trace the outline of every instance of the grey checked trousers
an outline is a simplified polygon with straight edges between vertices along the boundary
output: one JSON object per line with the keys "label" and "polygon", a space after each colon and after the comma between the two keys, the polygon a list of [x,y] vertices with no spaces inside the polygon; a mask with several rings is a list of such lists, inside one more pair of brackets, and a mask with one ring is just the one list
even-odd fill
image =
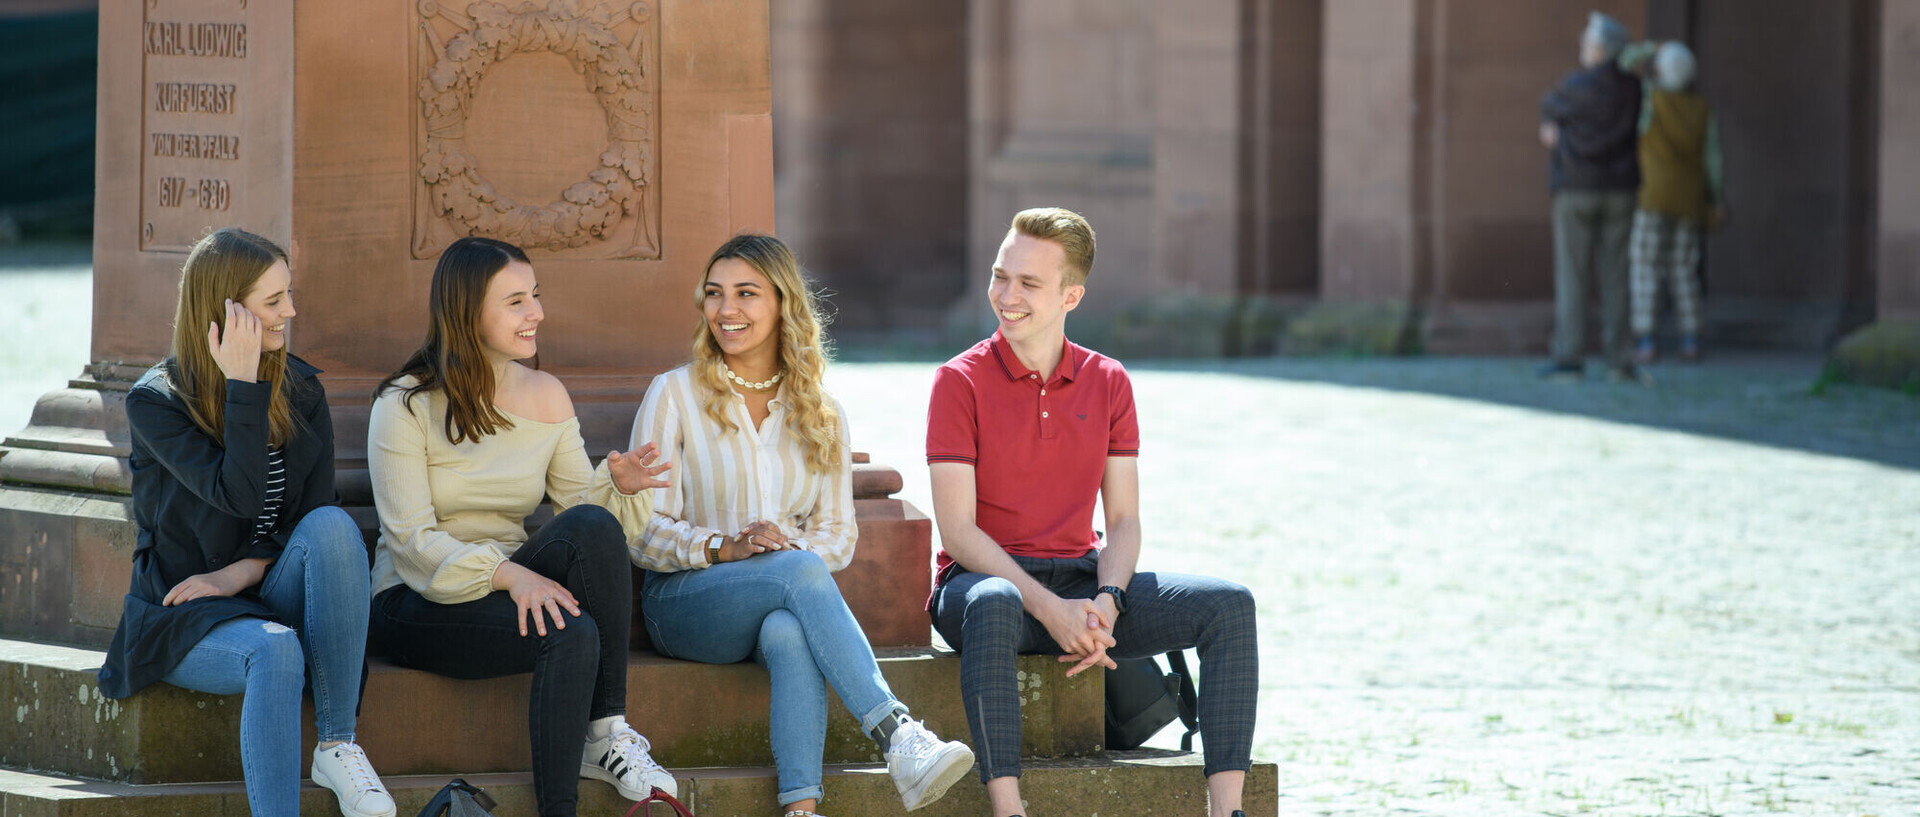
{"label": "grey checked trousers", "polygon": [[1576,365],[1582,363],[1586,332],[1587,307],[1590,288],[1596,285],[1599,291],[1603,354],[1609,367],[1619,368],[1631,365],[1632,345],[1628,315],[1629,237],[1636,200],[1635,192],[1562,191],[1554,195],[1552,210],[1555,265],[1555,324],[1550,343],[1550,357],[1557,364]]}
{"label": "grey checked trousers", "polygon": [[[1137,658],[1194,647],[1200,657],[1198,714],[1203,746],[1205,774],[1249,769],[1259,678],[1254,600],[1250,592],[1239,584],[1201,575],[1137,572],[1127,588],[1128,611],[1115,622],[1113,658]],[[944,639],[961,654],[961,689],[983,781],[1020,774],[1021,720],[1016,655],[1064,653],[1039,621],[1024,611],[1020,591],[1008,580],[957,568],[935,592],[933,622]],[[1097,586],[1098,550],[1083,557],[1067,559],[1012,557],[1028,574],[1062,598],[1089,598]]]}
{"label": "grey checked trousers", "polygon": [[1692,337],[1700,332],[1699,287],[1696,271],[1701,255],[1701,226],[1661,213],[1635,210],[1630,250],[1631,286],[1631,326],[1635,336],[1650,336],[1655,328],[1657,292],[1663,282],[1670,283],[1673,305],[1681,334]]}

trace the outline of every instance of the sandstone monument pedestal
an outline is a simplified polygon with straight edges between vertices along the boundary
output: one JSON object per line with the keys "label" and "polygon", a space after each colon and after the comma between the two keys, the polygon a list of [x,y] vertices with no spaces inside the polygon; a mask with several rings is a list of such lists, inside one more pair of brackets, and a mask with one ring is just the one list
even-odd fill
{"label": "sandstone monument pedestal", "polygon": [[[122,497],[129,491],[124,393],[131,381],[167,354],[179,271],[186,249],[212,228],[236,224],[276,239],[291,253],[300,315],[291,330],[294,351],[323,369],[334,416],[341,497],[366,529],[375,527],[364,447],[371,390],[425,335],[428,281],[440,247],[464,234],[490,235],[525,247],[539,272],[548,313],[538,364],[568,382],[592,452],[623,448],[649,378],[684,361],[693,323],[692,294],[710,250],[735,232],[774,230],[767,19],[765,2],[469,2],[354,0],[298,9],[234,0],[156,0],[102,19],[98,162],[103,183],[96,216],[93,363],[80,378],[41,399],[32,423],[0,447],[1,564],[9,565],[0,634],[103,646],[116,624],[134,536]],[[923,514],[890,496],[900,485],[890,468],[859,465],[862,549],[842,582],[878,643],[924,647],[931,639],[922,613],[931,525]]]}

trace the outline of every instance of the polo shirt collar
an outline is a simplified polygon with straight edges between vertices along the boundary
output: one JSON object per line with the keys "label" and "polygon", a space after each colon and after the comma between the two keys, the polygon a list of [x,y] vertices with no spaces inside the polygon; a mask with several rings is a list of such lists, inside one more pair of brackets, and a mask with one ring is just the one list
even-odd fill
{"label": "polo shirt collar", "polygon": [[[998,361],[1010,380],[1017,381],[1036,372],[1023,364],[1000,329],[996,329],[992,339],[992,348]],[[1075,379],[1087,357],[1087,350],[1063,338],[1064,349],[1060,362],[1049,382],[1055,379],[1070,381]]]}

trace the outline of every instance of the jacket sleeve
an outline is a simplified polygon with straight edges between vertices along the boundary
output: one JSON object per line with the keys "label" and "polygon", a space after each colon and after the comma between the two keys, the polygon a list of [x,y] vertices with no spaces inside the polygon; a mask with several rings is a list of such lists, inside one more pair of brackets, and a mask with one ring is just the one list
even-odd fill
{"label": "jacket sleeve", "polygon": [[130,432],[135,443],[197,498],[221,513],[243,519],[257,519],[264,507],[268,453],[267,412],[271,386],[264,383],[227,380],[223,440],[216,442],[193,422],[177,394],[163,394],[160,387],[149,384],[130,390],[126,405]]}
{"label": "jacket sleeve", "polygon": [[672,376],[664,375],[654,379],[637,413],[629,444],[632,449],[650,442],[657,443],[662,456],[675,463],[669,487],[654,489],[653,513],[643,531],[629,541],[630,556],[635,565],[662,573],[709,567],[704,543],[712,536],[723,531],[694,524],[685,519],[685,490],[688,479],[697,478],[688,470],[682,412],[695,412],[696,408],[679,405],[670,383]]}
{"label": "jacket sleeve", "polygon": [[374,402],[368,436],[368,461],[381,532],[397,573],[406,584],[428,600],[440,604],[453,604],[480,599],[490,593],[493,572],[507,558],[491,545],[464,542],[440,529],[428,474],[427,434],[441,433],[426,409],[426,395],[415,396],[411,411],[402,389],[395,388]]}
{"label": "jacket sleeve", "polygon": [[1573,117],[1579,106],[1582,94],[1579,85],[1580,74],[1576,73],[1563,79],[1543,97],[1540,107],[1542,121],[1564,124]]}
{"label": "jacket sleeve", "polygon": [[1718,206],[1726,201],[1726,179],[1724,158],[1717,119],[1709,114],[1703,145],[1703,165],[1707,176],[1709,200],[1712,205]]}
{"label": "jacket sleeve", "polygon": [[808,517],[805,528],[790,540],[794,545],[818,554],[831,572],[837,572],[850,564],[855,552],[858,534],[851,484],[852,449],[844,407],[835,401],[838,412],[835,431],[841,444],[841,454],[837,469],[826,474],[809,474],[808,478],[821,481],[817,504]]}

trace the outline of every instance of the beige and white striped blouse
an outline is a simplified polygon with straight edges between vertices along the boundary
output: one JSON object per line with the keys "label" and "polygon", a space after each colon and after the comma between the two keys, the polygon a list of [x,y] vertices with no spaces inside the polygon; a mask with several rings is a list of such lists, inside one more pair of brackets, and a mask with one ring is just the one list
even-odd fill
{"label": "beige and white striped blouse", "polygon": [[809,471],[800,441],[787,432],[788,410],[785,385],[771,399],[768,418],[755,430],[743,396],[730,391],[734,430],[723,430],[705,413],[701,386],[695,383],[686,365],[654,378],[637,414],[631,437],[632,449],[656,441],[664,459],[673,462],[669,487],[655,489],[652,520],[629,545],[634,563],[648,570],[670,572],[707,567],[706,542],[714,534],[732,536],[756,520],[775,522],[794,545],[817,553],[832,572],[850,563],[857,538],[851,483],[851,452],[844,411],[835,400],[842,451],[838,469],[824,475]]}

